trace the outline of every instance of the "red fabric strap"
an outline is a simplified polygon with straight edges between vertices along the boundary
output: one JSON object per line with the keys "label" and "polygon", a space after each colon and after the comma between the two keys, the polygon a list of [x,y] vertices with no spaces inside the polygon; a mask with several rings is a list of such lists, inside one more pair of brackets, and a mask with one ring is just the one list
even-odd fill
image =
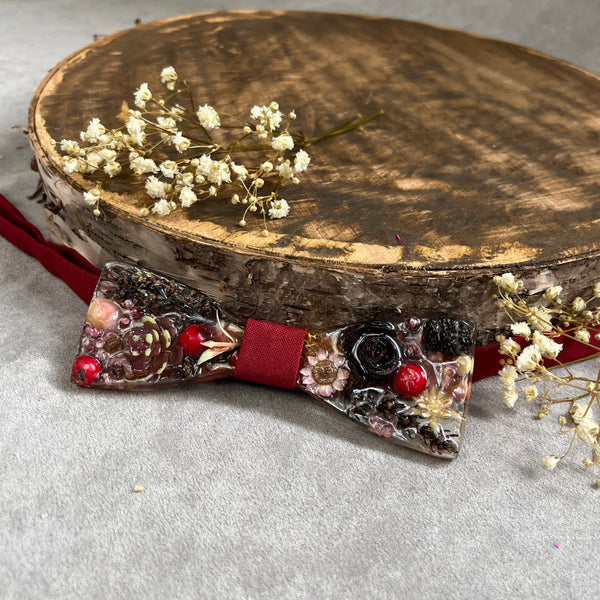
{"label": "red fabric strap", "polygon": [[0,234],[23,251],[37,259],[48,271],[60,278],[86,303],[90,302],[99,276],[100,270],[90,263],[73,249],[46,241],[37,228],[27,221],[23,215],[0,194]]}
{"label": "red fabric strap", "polygon": [[[249,319],[235,372],[236,378],[287,388],[294,389],[306,330],[253,320]],[[41,234],[10,202],[0,195],[0,235],[28,254],[34,257],[49,271],[61,279],[87,304],[91,301],[100,271],[93,265],[71,248],[46,241]],[[498,354],[498,343],[475,348],[474,381],[497,374],[501,367],[499,360],[503,357]],[[600,342],[592,337],[591,342],[598,350],[569,339],[558,340],[565,346],[560,355],[561,362],[567,363],[591,356],[600,350]],[[556,363],[547,360],[549,366]]]}
{"label": "red fabric strap", "polygon": [[293,390],[296,386],[297,376],[307,330],[248,318],[235,369],[234,376],[239,379]]}

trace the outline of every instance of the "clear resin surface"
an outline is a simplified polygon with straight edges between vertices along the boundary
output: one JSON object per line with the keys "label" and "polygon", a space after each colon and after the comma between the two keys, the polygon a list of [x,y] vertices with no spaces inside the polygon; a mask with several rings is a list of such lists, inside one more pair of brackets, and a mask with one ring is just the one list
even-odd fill
{"label": "clear resin surface", "polygon": [[[375,434],[426,453],[448,458],[456,457],[462,440],[463,425],[470,393],[473,366],[474,326],[469,322],[455,319],[411,317],[348,325],[329,331],[317,331],[290,335],[290,344],[300,345],[289,353],[294,363],[292,382],[300,389],[340,411]],[[222,311],[216,302],[199,291],[139,267],[113,262],[105,266],[89,308],[82,334],[78,355],[73,364],[72,382],[87,387],[126,389],[234,376],[244,337],[244,325]],[[245,348],[257,348],[254,342]]]}

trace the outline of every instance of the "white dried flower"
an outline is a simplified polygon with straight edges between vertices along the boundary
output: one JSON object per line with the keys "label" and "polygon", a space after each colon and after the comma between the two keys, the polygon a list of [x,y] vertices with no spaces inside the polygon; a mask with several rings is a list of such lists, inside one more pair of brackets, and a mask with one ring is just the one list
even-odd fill
{"label": "white dried flower", "polygon": [[283,218],[288,216],[290,208],[289,205],[285,199],[282,198],[271,202],[271,207],[268,212],[269,218],[274,219],[278,219]]}
{"label": "white dried flower", "polygon": [[105,148],[99,151],[98,154],[102,160],[107,162],[111,162],[115,160],[117,156],[117,154],[114,150]]}
{"label": "white dried flower", "polygon": [[85,159],[90,167],[92,167],[96,171],[104,162],[99,152],[92,151],[88,153]]}
{"label": "white dried flower", "polygon": [[222,185],[223,182],[230,183],[231,181],[231,175],[229,166],[226,162],[222,161],[215,161],[214,166],[208,178],[210,182],[215,184],[218,186]]}
{"label": "white dried flower", "polygon": [[126,125],[126,129],[131,137],[131,140],[135,145],[142,146],[146,140],[146,136],[145,131],[146,124],[143,120],[134,117],[130,117]]}
{"label": "white dried flower", "polygon": [[83,158],[79,158],[77,162],[77,171],[82,174],[86,174],[93,173],[97,170],[94,166],[87,162],[87,160]]}
{"label": "white dried flower", "polygon": [[293,138],[291,136],[288,132],[285,132],[280,135],[272,139],[271,145],[273,149],[279,152],[283,152],[286,150],[292,150],[294,146]]}
{"label": "white dried flower", "polygon": [[569,413],[576,424],[579,424],[587,417],[589,410],[587,405],[575,404],[569,411]]}
{"label": "white dried flower", "polygon": [[178,81],[178,77],[177,73],[173,67],[169,66],[170,67],[163,68],[160,75],[162,83],[164,83],[169,90],[173,90],[177,81]]}
{"label": "white dried flower", "polygon": [[166,216],[170,214],[171,210],[171,203],[164,199],[161,199],[153,205],[151,211],[156,214],[160,216]]}
{"label": "white dried flower", "polygon": [[135,104],[138,108],[145,109],[147,102],[152,99],[152,94],[149,88],[147,83],[142,83],[139,87],[134,94],[134,100]]}
{"label": "white dried flower", "polygon": [[562,351],[563,345],[556,342],[550,338],[536,331],[534,331],[532,342],[540,351],[543,357],[551,359],[556,359],[559,353]]}
{"label": "white dried flower", "polygon": [[524,394],[527,401],[531,401],[535,400],[538,396],[538,391],[536,386],[532,384],[527,386],[523,389],[524,393]]}
{"label": "white dried flower", "polygon": [[163,175],[168,178],[173,178],[179,174],[178,166],[176,162],[171,160],[165,160],[160,165],[160,169]]}
{"label": "white dried flower", "polygon": [[252,131],[251,127],[249,126],[244,126],[243,130],[244,135],[249,135]]}
{"label": "white dried flower", "polygon": [[198,200],[196,195],[193,190],[189,187],[183,187],[180,193],[179,197],[181,204],[181,206],[185,208],[189,207]]}
{"label": "white dried flower", "polygon": [[185,116],[185,111],[181,106],[177,105],[176,106],[172,108],[169,112],[169,113],[172,117],[178,121],[184,120],[183,119],[184,114]]}
{"label": "white dried flower", "polygon": [[[199,160],[199,164],[197,168],[197,173],[205,177],[210,182],[219,186],[224,182],[229,183],[231,182],[231,178],[230,165],[224,161],[216,161],[207,155],[202,155]],[[232,168],[237,166],[231,163]]]}
{"label": "white dried flower", "polygon": [[[169,190],[170,186],[166,183],[161,181],[153,175],[148,177],[145,184],[146,192],[151,198],[160,199],[164,198]],[[153,213],[162,214],[155,211],[153,207]]]}
{"label": "white dried flower", "polygon": [[108,174],[110,178],[114,177],[120,173],[122,169],[121,165],[117,162],[115,161],[111,161],[113,162],[108,162],[104,167],[104,172]]}
{"label": "white dried flower", "polygon": [[531,327],[536,330],[542,332],[546,332],[552,330],[552,313],[547,308],[534,306],[529,308],[529,314],[527,320]]}
{"label": "white dried flower", "polygon": [[291,166],[290,160],[286,160],[279,164],[276,169],[280,178],[285,180],[293,178],[293,172]]}
{"label": "white dried flower", "polygon": [[275,131],[280,125],[282,120],[283,115],[277,108],[272,108],[279,105],[276,102],[272,102],[269,107],[263,106],[254,106],[249,113],[252,119],[260,121],[260,124],[264,126],[265,130],[271,132]]}
{"label": "white dried flower", "polygon": [[293,110],[288,114],[288,118],[291,120],[295,120],[296,118],[296,114],[294,110]]}
{"label": "white dried flower", "polygon": [[130,161],[130,167],[134,174],[138,176],[148,173],[155,173],[159,171],[159,169],[153,159],[148,159],[138,156]]}
{"label": "white dried flower", "polygon": [[90,122],[85,132],[81,132],[80,136],[83,141],[91,142],[93,143],[98,142],[100,137],[105,133],[106,129],[102,124],[98,118],[93,118]]}
{"label": "white dried flower", "polygon": [[121,148],[123,144],[122,143],[123,133],[119,131],[120,132],[111,132],[101,135],[98,140],[98,146],[106,147],[114,149],[118,147]]}
{"label": "white dried flower", "polygon": [[265,173],[267,173],[272,172],[274,167],[273,166],[272,162],[268,161],[266,161],[261,165],[260,169]]}
{"label": "white dried flower", "polygon": [[548,301],[552,301],[556,300],[561,293],[563,288],[559,285],[560,286],[554,286],[549,288],[545,291],[544,296]]}
{"label": "white dried flower", "polygon": [[593,286],[593,291],[594,297],[600,297],[600,282],[596,282]]}
{"label": "white dried flower", "polygon": [[80,161],[76,158],[63,157],[65,161],[63,168],[64,173],[69,173],[78,172],[79,170]]}
{"label": "white dried flower", "polygon": [[162,116],[155,119],[159,127],[173,134],[177,134],[177,123],[174,118],[170,117],[171,116],[163,117]]}
{"label": "white dried flower", "polygon": [[515,386],[518,375],[516,368],[512,365],[507,365],[502,368],[498,373],[502,386],[509,388],[514,388]]}
{"label": "white dried flower", "polygon": [[572,310],[577,313],[583,311],[586,307],[586,303],[584,299],[580,297],[576,297],[572,302]]}
{"label": "white dried flower", "polygon": [[542,462],[546,469],[551,470],[553,470],[556,466],[560,460],[560,458],[556,456],[547,456],[542,459]]}
{"label": "white dried flower", "polygon": [[526,322],[519,322],[511,324],[511,328],[512,334],[516,336],[527,337],[531,336],[531,330]]}
{"label": "white dried flower", "polygon": [[505,388],[502,393],[503,400],[507,407],[512,408],[514,407],[518,399],[518,391],[514,388],[507,389]]}
{"label": "white dried flower", "polygon": [[100,189],[94,188],[90,190],[83,193],[83,198],[85,202],[89,205],[96,205],[100,199]]}
{"label": "white dried flower", "polygon": [[189,187],[193,187],[194,181],[194,174],[189,172],[185,172],[187,173],[179,174],[177,176],[177,182],[185,186]]}
{"label": "white dried flower", "polygon": [[242,165],[238,165],[233,162],[231,162],[229,166],[231,171],[235,174],[240,181],[244,181],[248,176],[248,171],[246,167]]}
{"label": "white dried flower", "polygon": [[537,370],[542,360],[542,356],[538,347],[534,345],[532,345],[525,348],[517,358],[516,361],[516,367],[520,373]]}
{"label": "white dried flower", "polygon": [[208,131],[220,128],[220,119],[219,115],[215,109],[211,106],[206,104],[198,108],[197,115],[201,125],[204,129]]}
{"label": "white dried flower", "polygon": [[294,161],[294,168],[296,172],[302,172],[306,170],[310,162],[310,156],[306,151],[301,149],[296,153]]}
{"label": "white dried flower", "polygon": [[79,143],[76,141],[71,140],[63,139],[60,144],[61,151],[65,152],[70,155],[74,154],[79,152],[80,148]]}
{"label": "white dried flower", "polygon": [[503,290],[508,293],[515,293],[524,286],[522,280],[516,280],[514,275],[511,273],[505,273],[500,276],[495,276],[493,280],[496,285]]}
{"label": "white dried flower", "polygon": [[574,337],[579,341],[585,343],[589,343],[590,341],[590,333],[587,329],[579,328],[581,329],[577,329],[574,333]]}
{"label": "white dried flower", "polygon": [[592,446],[595,444],[600,433],[600,426],[589,414],[577,424],[576,431],[577,435],[586,446]]}
{"label": "white dried flower", "polygon": [[210,186],[209,189],[209,195],[212,196],[216,196],[217,194],[217,188],[214,186]]}
{"label": "white dried flower", "polygon": [[505,355],[509,356],[514,357],[521,351],[521,346],[515,341],[511,338],[508,338],[501,341],[499,348],[499,353]]}
{"label": "white dried flower", "polygon": [[191,143],[190,139],[182,135],[180,131],[172,138],[172,142],[178,152],[182,153],[186,151],[190,147]]}

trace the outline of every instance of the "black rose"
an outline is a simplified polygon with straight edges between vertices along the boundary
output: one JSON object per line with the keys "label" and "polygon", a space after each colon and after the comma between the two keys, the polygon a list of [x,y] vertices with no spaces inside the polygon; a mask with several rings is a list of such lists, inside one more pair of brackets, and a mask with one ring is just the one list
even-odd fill
{"label": "black rose", "polygon": [[394,337],[395,331],[393,325],[386,323],[369,323],[369,324],[358,327],[345,336],[344,348],[348,357],[350,369],[357,378],[367,380],[383,381],[389,379],[396,372],[402,361],[402,353],[399,343]]}

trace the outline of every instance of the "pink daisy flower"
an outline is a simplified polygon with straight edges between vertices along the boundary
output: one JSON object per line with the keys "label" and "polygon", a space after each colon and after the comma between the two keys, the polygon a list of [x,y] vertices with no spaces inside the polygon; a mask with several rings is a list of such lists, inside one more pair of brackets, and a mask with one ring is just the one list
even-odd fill
{"label": "pink daisy flower", "polygon": [[330,352],[321,348],[313,355],[308,356],[306,360],[305,365],[300,371],[302,378],[301,384],[310,392],[326,398],[332,396],[334,392],[341,392],[345,387],[350,374],[349,370],[345,368],[346,361],[345,357],[334,351]]}

